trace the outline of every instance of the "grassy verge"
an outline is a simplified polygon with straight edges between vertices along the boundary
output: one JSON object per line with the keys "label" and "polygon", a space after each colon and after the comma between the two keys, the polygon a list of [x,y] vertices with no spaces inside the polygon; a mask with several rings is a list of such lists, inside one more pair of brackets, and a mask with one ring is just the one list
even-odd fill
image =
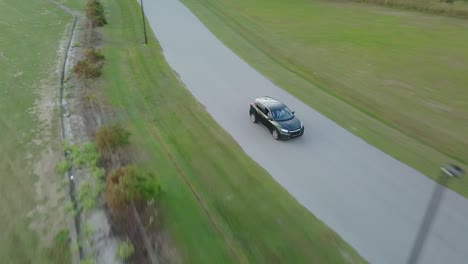
{"label": "grassy verge", "polygon": [[[44,246],[40,244],[38,234],[30,228],[36,224],[43,226],[50,233],[55,232],[47,223],[50,216],[47,211],[52,210],[51,215],[56,209],[46,205],[54,192],[48,189],[58,185],[60,179],[53,171],[54,162],[42,153],[49,154],[58,149],[55,128],[50,126],[57,117],[50,117],[50,107],[54,102],[59,77],[53,74],[57,61],[57,50],[67,25],[71,21],[69,16],[47,1],[26,1],[6,0],[0,2],[0,129],[1,133],[0,142],[0,224],[2,232],[0,240],[0,259],[5,263],[50,263]],[[43,206],[41,212],[27,218],[38,203]],[[43,92],[48,90],[52,86],[52,94],[50,98],[43,98]],[[50,179],[57,180],[44,185],[41,179]]]}
{"label": "grassy verge", "polygon": [[169,231],[182,259],[188,263],[339,263],[347,261],[362,262],[358,254],[322,223],[302,207],[261,168],[243,153],[241,149],[213,120],[182,85],[164,60],[159,46],[152,35],[149,46],[142,46],[143,37],[139,7],[136,1],[117,0],[104,2],[109,14],[109,23],[104,29],[105,34],[103,51],[106,57],[106,64],[104,68],[105,90],[110,102],[116,109],[118,118],[132,133],[131,140],[140,151],[138,157],[148,169],[157,173],[163,189],[160,202],[164,228]]}
{"label": "grassy verge", "polygon": [[52,0],[55,2],[62,5],[67,7],[75,11],[83,11],[85,8],[86,4],[86,0]]}
{"label": "grassy verge", "polygon": [[[228,46],[261,72],[286,90],[366,141],[433,178],[438,176],[440,164],[452,161],[466,166],[468,158],[468,145],[466,119],[468,115],[467,91],[464,87],[468,80],[467,69],[468,51],[462,43],[468,40],[468,35],[464,34],[467,21],[355,3],[296,0],[292,1],[232,0],[182,0],[186,5]],[[468,179],[450,182],[450,187],[463,195],[468,196]]]}
{"label": "grassy verge", "polygon": [[384,5],[388,6],[425,12],[445,15],[464,18],[468,18],[468,1],[464,0],[453,0],[449,1],[431,0],[367,0],[353,0],[353,1]]}

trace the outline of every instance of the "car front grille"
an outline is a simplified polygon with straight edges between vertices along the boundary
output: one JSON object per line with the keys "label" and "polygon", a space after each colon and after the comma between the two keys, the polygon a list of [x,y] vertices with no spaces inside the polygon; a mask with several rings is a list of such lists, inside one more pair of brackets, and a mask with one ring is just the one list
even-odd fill
{"label": "car front grille", "polygon": [[295,137],[300,135],[301,133],[301,129],[297,129],[299,130],[290,131],[290,133],[291,137]]}

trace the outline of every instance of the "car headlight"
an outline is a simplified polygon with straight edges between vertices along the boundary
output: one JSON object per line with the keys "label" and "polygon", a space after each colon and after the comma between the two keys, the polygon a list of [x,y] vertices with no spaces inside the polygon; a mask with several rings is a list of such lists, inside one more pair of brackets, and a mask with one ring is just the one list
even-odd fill
{"label": "car headlight", "polygon": [[281,129],[282,132],[286,133],[290,132],[289,131],[285,129]]}
{"label": "car headlight", "polygon": [[301,128],[304,127],[302,121],[301,122]]}

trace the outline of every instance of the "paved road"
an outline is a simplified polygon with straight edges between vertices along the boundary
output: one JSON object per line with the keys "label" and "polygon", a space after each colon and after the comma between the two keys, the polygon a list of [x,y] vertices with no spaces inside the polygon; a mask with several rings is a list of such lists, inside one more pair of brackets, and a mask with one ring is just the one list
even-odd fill
{"label": "paved road", "polygon": [[[178,0],[145,0],[145,11],[151,27],[158,38],[168,62],[195,97],[202,103],[213,117],[242,147],[246,152],[263,167],[302,204],[336,231],[364,257],[373,263],[404,263],[408,255],[434,184],[423,175],[366,143],[276,86],[229,50]],[[468,200],[449,190],[445,191],[439,213],[434,223],[432,235],[428,239],[420,263],[468,263]],[[264,95],[269,95],[281,100],[290,106],[305,123],[306,134],[301,138],[287,142],[275,142],[265,128],[251,123],[248,114],[248,107],[252,99]]]}

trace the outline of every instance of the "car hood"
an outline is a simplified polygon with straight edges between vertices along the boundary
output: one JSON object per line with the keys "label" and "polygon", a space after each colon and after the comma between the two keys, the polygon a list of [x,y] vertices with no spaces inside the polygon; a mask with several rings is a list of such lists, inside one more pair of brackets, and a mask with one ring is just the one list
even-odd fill
{"label": "car hood", "polygon": [[277,121],[278,124],[281,128],[286,129],[290,131],[296,130],[301,128],[301,122],[298,118],[294,117],[293,118],[285,121]]}

